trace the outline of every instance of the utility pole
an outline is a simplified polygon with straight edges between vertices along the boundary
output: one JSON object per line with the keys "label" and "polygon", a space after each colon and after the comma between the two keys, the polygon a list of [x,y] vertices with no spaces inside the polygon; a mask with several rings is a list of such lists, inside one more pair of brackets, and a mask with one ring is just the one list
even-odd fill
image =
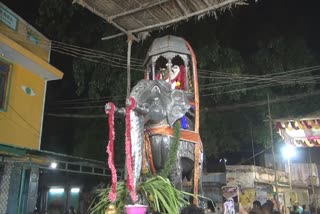
{"label": "utility pole", "polygon": [[129,35],[128,38],[128,42],[127,59],[127,98],[129,98],[131,89],[131,53],[132,39]]}
{"label": "utility pole", "polygon": [[269,94],[269,92],[267,96],[268,108],[268,117],[269,121],[270,137],[271,145],[273,160],[273,165],[275,178],[274,179],[276,194],[276,201],[279,208],[278,188],[277,175],[276,161],[274,149],[273,134],[273,132],[272,119],[270,105]]}
{"label": "utility pole", "polygon": [[310,169],[311,169],[310,171],[310,175],[312,187],[313,199],[314,204],[313,204],[315,208],[315,214],[317,214],[317,207],[318,205],[317,200],[317,196],[315,192],[315,188],[314,184],[315,182],[313,178],[315,177],[313,176],[312,175],[312,166],[311,151],[310,153],[311,148],[308,148],[309,157]]}
{"label": "utility pole", "polygon": [[251,142],[252,148],[253,160],[254,166],[256,166],[255,155],[254,145],[253,136],[253,131],[252,124],[250,121],[250,128]]}

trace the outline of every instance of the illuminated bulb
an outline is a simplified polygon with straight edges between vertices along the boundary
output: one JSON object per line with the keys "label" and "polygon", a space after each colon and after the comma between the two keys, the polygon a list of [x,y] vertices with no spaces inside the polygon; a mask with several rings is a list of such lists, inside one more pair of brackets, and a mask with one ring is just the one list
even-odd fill
{"label": "illuminated bulb", "polygon": [[56,169],[58,164],[55,162],[51,162],[50,167],[50,168],[55,169]]}
{"label": "illuminated bulb", "polygon": [[56,194],[60,194],[64,192],[64,188],[50,188],[49,192],[52,193]]}
{"label": "illuminated bulb", "polygon": [[80,188],[71,188],[71,193],[79,193],[80,192]]}

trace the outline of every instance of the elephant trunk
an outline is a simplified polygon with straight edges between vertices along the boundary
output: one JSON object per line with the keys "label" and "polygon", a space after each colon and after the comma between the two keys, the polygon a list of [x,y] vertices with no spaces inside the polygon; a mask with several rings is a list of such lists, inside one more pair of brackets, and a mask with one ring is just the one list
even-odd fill
{"label": "elephant trunk", "polygon": [[142,165],[142,156],[144,136],[144,117],[135,110],[134,110],[130,112],[130,126],[131,144],[131,148],[132,160],[134,185],[136,185],[136,183],[140,176]]}

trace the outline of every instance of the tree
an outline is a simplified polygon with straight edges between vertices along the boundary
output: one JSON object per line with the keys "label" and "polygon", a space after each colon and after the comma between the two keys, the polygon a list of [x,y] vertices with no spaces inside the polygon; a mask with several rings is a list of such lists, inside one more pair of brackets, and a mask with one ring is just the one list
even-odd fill
{"label": "tree", "polygon": [[[219,14],[219,19],[215,20],[210,17],[196,23],[192,21],[180,25],[175,29],[170,28],[160,32],[152,32],[153,37],[140,44],[135,43],[133,56],[142,58],[153,38],[165,34],[184,35],[193,47],[197,55],[199,69],[206,69],[211,71],[200,70],[201,104],[201,136],[203,140],[206,152],[209,157],[218,158],[226,153],[239,152],[244,152],[245,148],[251,147],[250,129],[254,127],[253,138],[258,147],[268,146],[270,142],[268,126],[265,122],[267,111],[266,106],[250,108],[237,108],[232,111],[206,111],[206,108],[213,109],[217,106],[232,105],[266,99],[268,93],[272,99],[278,96],[291,95],[315,90],[320,85],[311,81],[317,71],[300,71],[288,76],[287,71],[313,66],[318,62],[308,43],[304,34],[299,33],[299,29],[304,29],[302,18],[298,16],[293,16],[294,22],[285,18],[280,8],[275,11],[273,19],[266,19],[267,8],[273,8],[279,1],[269,1],[262,4],[254,4],[245,8],[233,9],[233,15],[227,14]],[[106,24],[102,20],[79,6],[72,5],[63,1],[45,0],[40,9],[38,24],[50,38],[115,54],[126,56],[126,38],[118,38],[111,41],[99,41],[103,34],[116,32],[113,28]],[[68,71],[75,83],[77,96],[87,99],[88,102],[79,102],[73,106],[81,105],[90,108],[72,110],[74,112],[86,114],[103,114],[103,105],[108,101],[114,101],[119,106],[124,106],[126,83],[125,61],[115,59],[122,68],[112,66],[101,59],[96,62],[89,61],[83,58],[73,58],[72,63],[72,72]],[[83,122],[75,122],[75,131],[71,134],[74,140],[75,154],[91,157],[104,157],[104,147],[108,138],[107,134],[106,121],[87,120]],[[317,110],[320,101],[310,98],[302,100],[303,102],[272,104],[272,111],[273,117],[281,117],[294,116]],[[117,149],[123,152],[124,138],[124,120],[117,120]],[[143,72],[133,71],[132,84],[143,78]],[[257,80],[257,74],[261,77],[269,80]],[[91,108],[94,105],[100,105],[100,108]],[[284,6],[290,3],[283,1]]]}

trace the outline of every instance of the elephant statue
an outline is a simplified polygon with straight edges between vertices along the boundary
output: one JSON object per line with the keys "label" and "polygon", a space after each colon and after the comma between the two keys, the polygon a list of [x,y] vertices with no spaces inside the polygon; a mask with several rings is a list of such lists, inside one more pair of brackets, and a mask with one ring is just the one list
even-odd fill
{"label": "elephant statue", "polygon": [[[169,158],[170,149],[173,141],[173,137],[169,135],[149,132],[149,130],[160,127],[171,127],[179,120],[183,117],[187,120],[188,130],[193,130],[194,126],[192,108],[189,102],[193,99],[193,95],[187,91],[179,90],[173,90],[168,82],[161,80],[140,80],[133,88],[130,95],[130,99],[127,99],[126,106],[131,105],[133,99],[135,102],[135,106],[130,115],[131,126],[132,155],[133,159],[134,177],[138,180],[141,174],[143,150],[145,134],[147,133],[150,141],[153,165],[157,173],[164,169],[166,162]],[[169,175],[171,182],[179,189],[191,192],[191,188],[183,189],[183,179],[191,180],[194,172],[195,152],[195,144],[180,139],[178,151],[176,160]],[[118,109],[118,113],[124,113],[126,109]],[[202,164],[201,160],[198,165]]]}

